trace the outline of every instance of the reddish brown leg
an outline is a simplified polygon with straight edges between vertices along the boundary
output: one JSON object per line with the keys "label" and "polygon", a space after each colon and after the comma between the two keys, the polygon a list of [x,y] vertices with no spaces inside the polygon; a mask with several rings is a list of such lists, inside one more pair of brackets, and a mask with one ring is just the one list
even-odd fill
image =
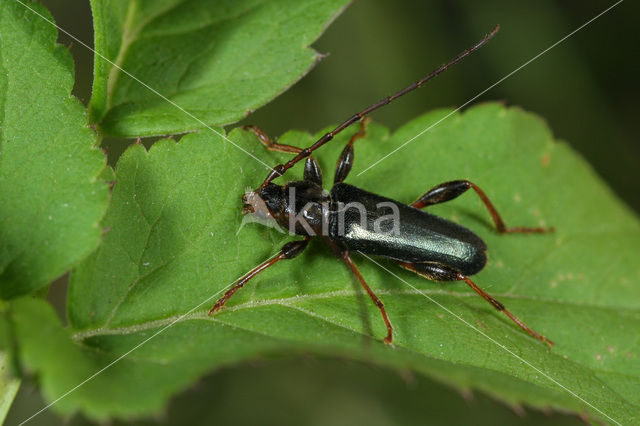
{"label": "reddish brown leg", "polygon": [[384,343],[391,345],[393,337],[393,329],[388,317],[383,303],[375,294],[365,281],[359,270],[351,258],[348,251],[343,251],[341,254],[342,258],[352,271],[359,281],[380,312],[387,329],[387,335],[384,339]]}
{"label": "reddish brown leg", "polygon": [[311,237],[308,237],[304,240],[289,242],[283,246],[278,255],[262,263],[251,270],[237,281],[235,285],[225,292],[225,293],[214,305],[209,312],[209,316],[220,310],[232,296],[252,278],[264,270],[281,260],[286,259],[291,259],[299,255],[306,247]]}
{"label": "reddish brown leg", "polygon": [[494,298],[479,287],[465,275],[458,273],[456,278],[465,282],[477,293],[494,306],[497,310],[501,311],[505,314],[522,329],[529,334],[541,342],[548,344],[551,348],[555,344],[549,339],[533,330],[508,310],[507,310],[503,304]]}
{"label": "reddish brown leg", "polygon": [[257,126],[253,125],[246,125],[242,128],[255,134],[259,140],[267,149],[272,151],[290,153],[297,154],[302,151],[302,149],[291,145],[279,144],[275,142],[261,129]]}
{"label": "reddish brown leg", "polygon": [[[259,140],[268,150],[272,151],[296,154],[300,153],[302,149],[294,146],[276,143],[261,129],[257,126],[253,125],[246,125],[242,128],[255,134]],[[321,170],[316,160],[311,156],[309,156],[306,161],[304,173],[304,179],[314,182],[320,186],[322,185],[322,175]]]}
{"label": "reddish brown leg", "polygon": [[361,122],[360,130],[352,136],[339,157],[336,168],[334,179],[334,185],[344,181],[349,173],[352,167],[354,159],[354,150],[353,146],[355,141],[366,136],[366,127],[370,121],[369,117],[364,117]]}
{"label": "reddish brown leg", "polygon": [[473,183],[467,180],[458,180],[443,183],[431,189],[411,204],[411,206],[419,209],[424,207],[449,201],[456,198],[471,188],[475,191],[485,205],[491,216],[499,233],[538,233],[555,232],[553,227],[546,228],[540,227],[507,227],[493,204],[486,195],[483,190]]}
{"label": "reddish brown leg", "polygon": [[506,309],[504,305],[479,287],[466,276],[454,270],[450,267],[433,262],[417,263],[411,263],[398,261],[397,263],[402,267],[434,281],[463,281],[469,285],[473,290],[490,303],[498,310],[503,312],[507,316],[524,331],[541,342],[547,344],[551,347],[555,344],[549,339],[533,330],[522,321]]}

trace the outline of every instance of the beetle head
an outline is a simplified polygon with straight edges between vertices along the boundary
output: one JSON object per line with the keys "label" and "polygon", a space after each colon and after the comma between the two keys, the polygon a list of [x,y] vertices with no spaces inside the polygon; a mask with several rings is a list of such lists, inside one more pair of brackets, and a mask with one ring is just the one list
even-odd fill
{"label": "beetle head", "polygon": [[284,206],[284,200],[285,196],[283,187],[270,183],[264,187],[261,187],[256,190],[247,190],[242,197],[243,206],[242,213],[245,214],[252,213],[260,219],[275,219],[281,216]]}
{"label": "beetle head", "polygon": [[274,228],[280,232],[286,233],[278,223],[280,218],[282,218],[282,211],[284,208],[284,188],[274,184],[270,184],[264,187],[260,187],[256,191],[248,187],[242,197],[242,201],[243,205],[242,212],[244,216],[240,227],[238,233],[246,223],[258,222],[265,226]]}

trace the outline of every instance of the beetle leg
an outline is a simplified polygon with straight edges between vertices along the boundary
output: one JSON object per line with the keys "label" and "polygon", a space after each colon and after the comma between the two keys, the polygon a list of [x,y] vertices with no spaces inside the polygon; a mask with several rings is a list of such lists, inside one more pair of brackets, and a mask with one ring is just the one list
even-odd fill
{"label": "beetle leg", "polygon": [[400,266],[433,281],[463,281],[470,286],[473,290],[487,301],[498,310],[502,312],[524,331],[541,342],[548,344],[551,348],[554,344],[551,340],[533,330],[522,321],[505,308],[503,304],[483,290],[466,276],[445,265],[440,264],[435,262],[413,263],[397,261]]}
{"label": "beetle leg", "polygon": [[319,165],[315,159],[311,156],[306,159],[304,168],[303,177],[304,181],[310,182],[314,183],[322,188],[322,171]]}
{"label": "beetle leg", "polygon": [[352,136],[342,152],[337,162],[334,178],[334,185],[344,181],[349,173],[352,167],[354,159],[354,150],[353,146],[355,141],[366,136],[366,127],[370,121],[369,117],[364,117],[361,122],[361,127],[359,131]]}
{"label": "beetle leg", "polygon": [[[301,153],[302,149],[291,145],[281,144],[275,142],[261,129],[257,126],[253,125],[245,125],[242,129],[254,133],[260,142],[270,151],[281,152],[295,154]],[[316,160],[311,155],[306,159],[304,174],[304,180],[313,182],[321,186],[322,184],[322,177],[321,170]]]}
{"label": "beetle leg", "polygon": [[283,259],[292,259],[298,256],[306,247],[310,239],[310,237],[303,240],[293,241],[285,244],[277,255],[255,267],[237,281],[235,285],[225,292],[225,293],[214,305],[209,312],[210,316],[221,309],[231,297],[251,279],[259,273]]}
{"label": "beetle leg", "polygon": [[388,317],[383,303],[375,294],[366,282],[355,264],[350,257],[349,252],[345,250],[340,254],[343,260],[352,271],[373,302],[380,312],[387,329],[387,335],[384,339],[384,343],[391,344],[393,337],[393,328]]}
{"label": "beetle leg", "polygon": [[302,151],[302,149],[291,145],[279,144],[275,142],[261,129],[257,126],[253,125],[246,125],[242,127],[244,130],[249,131],[255,134],[259,140],[268,150],[272,151],[288,153],[297,154]]}
{"label": "beetle leg", "polygon": [[432,205],[446,202],[456,198],[471,188],[476,192],[488,210],[497,229],[500,234],[507,233],[539,233],[554,232],[554,228],[534,227],[507,227],[493,204],[486,195],[483,190],[473,183],[467,180],[458,180],[454,181],[446,182],[436,186],[428,191],[411,204],[411,206],[418,209]]}

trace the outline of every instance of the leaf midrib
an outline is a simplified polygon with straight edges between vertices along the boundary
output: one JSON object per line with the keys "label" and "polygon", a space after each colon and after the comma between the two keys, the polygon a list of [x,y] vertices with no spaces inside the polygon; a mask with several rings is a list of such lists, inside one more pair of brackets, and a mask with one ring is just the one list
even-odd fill
{"label": "leaf midrib", "polygon": [[[202,311],[189,314],[180,314],[122,327],[113,328],[104,326],[82,330],[72,330],[71,338],[77,342],[93,337],[104,335],[126,335],[174,324],[196,319],[213,319]],[[253,300],[233,306],[225,307],[224,312],[233,312],[267,306],[278,305],[297,308],[295,301],[326,299],[334,297],[357,297],[358,293],[352,290],[339,290],[322,293],[290,296],[292,297],[257,300]],[[627,313],[640,315],[640,309],[630,308],[623,308],[615,306],[604,306],[571,301],[548,299],[538,297],[500,293],[494,293],[495,297],[505,299],[534,301],[546,304],[553,304],[566,305],[574,307],[598,309],[603,310],[611,310],[616,312],[627,311]],[[381,290],[377,289],[375,294],[384,296],[405,295],[412,295],[421,296],[425,294],[440,296],[448,296],[456,298],[477,298],[478,296],[474,293],[453,292],[449,290],[415,290],[411,289],[401,290]]]}
{"label": "leaf midrib", "polygon": [[106,106],[105,111],[107,111],[111,108],[112,96],[113,91],[119,77],[122,73],[120,70],[129,47],[133,41],[137,32],[131,32],[130,27],[138,4],[137,0],[131,0],[128,8],[123,27],[122,39],[120,48],[107,77],[107,89]]}

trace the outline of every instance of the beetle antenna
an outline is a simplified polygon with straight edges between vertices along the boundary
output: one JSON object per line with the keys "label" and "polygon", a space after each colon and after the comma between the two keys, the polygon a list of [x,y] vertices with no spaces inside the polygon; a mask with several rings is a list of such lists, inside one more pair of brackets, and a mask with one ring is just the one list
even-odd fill
{"label": "beetle antenna", "polygon": [[374,104],[355,114],[331,131],[327,133],[320,138],[309,147],[302,150],[291,160],[272,169],[261,186],[264,187],[276,178],[284,174],[284,172],[301,160],[307,157],[314,151],[331,140],[340,132],[354,123],[359,121],[366,115],[390,103],[394,100],[420,87],[424,84],[460,61],[470,54],[484,45],[499,31],[500,26],[496,25],[494,29],[471,47],[457,55],[456,57],[436,69],[420,80],[413,83],[392,95],[386,97]]}

